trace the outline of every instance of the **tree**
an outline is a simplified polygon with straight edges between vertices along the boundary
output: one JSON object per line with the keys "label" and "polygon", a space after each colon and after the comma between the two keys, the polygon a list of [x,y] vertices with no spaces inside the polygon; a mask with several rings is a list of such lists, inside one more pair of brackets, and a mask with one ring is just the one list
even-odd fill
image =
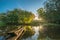
{"label": "tree", "polygon": [[33,20],[35,16],[32,12],[30,12],[22,10],[16,10],[18,11],[17,14],[18,12],[18,17],[19,19],[18,20],[20,24],[29,24],[32,20],[33,22]]}
{"label": "tree", "polygon": [[47,22],[54,23],[58,23],[59,24],[60,23],[59,19],[60,21],[60,10],[59,12],[60,9],[59,4],[60,6],[60,1],[58,0],[47,0],[45,4],[44,8],[39,8],[37,11],[40,17],[44,18]]}
{"label": "tree", "polygon": [[[60,7],[60,0],[47,0],[44,7],[45,11],[42,11],[44,10],[40,8],[39,10],[38,8],[38,13],[40,17],[44,18],[46,21],[46,22],[51,23],[49,25],[47,24],[48,27],[47,32],[47,36],[51,37],[49,38],[59,39],[60,37],[59,33],[60,34],[59,32],[60,28],[59,23],[60,25],[60,10],[59,12],[60,8],[59,5]],[[51,24],[52,24],[52,25],[51,26]],[[53,26],[53,24],[54,24],[54,25]]]}
{"label": "tree", "polygon": [[[60,0],[47,0],[46,5],[45,3],[46,14],[46,18],[48,21],[49,22],[56,23],[60,24],[60,20],[59,22],[60,18],[60,10],[59,12],[60,8],[59,5],[60,7]],[[48,15],[49,15],[49,16],[48,17]]]}
{"label": "tree", "polygon": [[40,22],[48,22],[46,20],[46,16],[45,9],[44,8],[40,8],[36,11],[38,12],[38,16],[40,20]]}
{"label": "tree", "polygon": [[42,8],[40,8],[37,10],[38,14],[39,17],[43,17],[44,15],[44,9]]}
{"label": "tree", "polygon": [[48,29],[47,34],[48,36],[55,39],[59,39],[60,37],[60,33],[59,32],[60,28],[59,23],[60,25],[60,10],[59,12],[60,8],[59,5],[60,7],[60,0],[47,0],[46,5],[45,3],[45,7],[46,13],[45,11],[46,18],[45,18],[48,22],[53,24],[53,23],[58,25],[48,25]]}
{"label": "tree", "polygon": [[5,26],[6,26],[6,21],[7,23],[6,18],[7,17],[5,13],[1,13],[0,16],[0,27]]}
{"label": "tree", "polygon": [[11,11],[7,12],[7,24],[14,24],[12,25],[16,24],[14,25],[18,24],[18,14],[14,11]]}
{"label": "tree", "polygon": [[34,19],[35,15],[31,12],[30,12],[23,10],[19,9],[15,9],[12,11],[8,11],[7,14],[7,20],[8,24],[19,24],[17,23],[22,24],[28,24],[29,23]]}

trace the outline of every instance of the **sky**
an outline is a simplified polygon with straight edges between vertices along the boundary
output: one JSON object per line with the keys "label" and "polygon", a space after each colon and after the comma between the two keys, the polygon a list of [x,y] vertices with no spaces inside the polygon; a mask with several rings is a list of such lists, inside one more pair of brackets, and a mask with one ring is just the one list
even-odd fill
{"label": "sky", "polygon": [[43,4],[45,0],[0,0],[0,12],[7,12],[9,10],[13,10],[15,8],[21,9],[33,12],[35,14],[37,9],[41,7],[43,7],[44,4]]}

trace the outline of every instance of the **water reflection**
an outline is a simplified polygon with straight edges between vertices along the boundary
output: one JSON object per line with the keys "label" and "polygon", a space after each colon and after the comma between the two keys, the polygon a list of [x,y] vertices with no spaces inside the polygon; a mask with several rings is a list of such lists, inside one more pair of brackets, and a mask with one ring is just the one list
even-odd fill
{"label": "water reflection", "polygon": [[35,31],[35,33],[32,37],[32,40],[37,40],[38,39],[39,31],[39,27],[34,27]]}
{"label": "water reflection", "polygon": [[[46,28],[42,26],[39,26],[35,27],[37,26],[33,27],[33,28],[35,32],[36,33],[32,36],[21,40],[52,40],[52,39],[42,33],[46,30]],[[41,34],[43,37],[44,38],[41,38]],[[41,32],[42,30],[43,32]],[[44,28],[45,28],[45,29],[44,30]],[[39,33],[39,31],[40,31],[40,32]],[[29,34],[28,33],[28,35],[29,35]]]}
{"label": "water reflection", "polygon": [[[35,34],[31,36],[28,35],[30,34],[26,34],[30,37],[21,39],[22,40],[52,40],[52,39],[45,35],[44,34],[46,33],[42,34],[44,33],[40,31],[45,31],[47,29],[42,26],[35,26],[31,28],[35,31]],[[2,36],[0,36],[0,40],[3,40],[5,38]],[[44,38],[41,38],[41,34],[42,36]],[[32,33],[31,31],[30,33]],[[30,28],[30,27],[29,26],[29,28]]]}
{"label": "water reflection", "polygon": [[0,40],[4,40],[4,36],[0,36]]}
{"label": "water reflection", "polygon": [[33,28],[35,32],[36,33],[32,36],[25,39],[21,39],[24,40],[37,40],[38,39],[39,31],[39,27],[33,27]]}

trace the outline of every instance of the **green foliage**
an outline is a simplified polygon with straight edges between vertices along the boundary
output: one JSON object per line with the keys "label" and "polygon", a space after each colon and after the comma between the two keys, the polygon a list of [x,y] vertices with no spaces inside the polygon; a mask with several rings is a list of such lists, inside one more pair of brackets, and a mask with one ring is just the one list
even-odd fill
{"label": "green foliage", "polygon": [[31,26],[24,26],[26,30],[26,31],[23,36],[22,38],[27,38],[32,36],[32,34],[33,36],[35,32],[34,31]]}
{"label": "green foliage", "polygon": [[18,18],[19,16],[19,22],[23,24],[29,24],[34,18],[34,14],[30,12],[26,11],[22,11],[21,13],[20,11]]}
{"label": "green foliage", "polygon": [[0,13],[0,27],[5,26],[6,26],[6,15],[2,13],[1,15]]}
{"label": "green foliage", "polygon": [[55,39],[59,39],[60,37],[60,32],[59,34],[60,26],[59,27],[60,23],[60,10],[59,12],[60,8],[59,5],[60,7],[60,0],[47,0],[46,5],[45,3],[46,14],[45,12],[46,16],[46,20],[50,23],[59,24],[59,25],[49,25],[48,28],[47,35],[51,38]]}
{"label": "green foliage", "polygon": [[59,4],[60,6],[60,1],[58,0],[47,0],[45,4],[44,8],[39,8],[37,11],[39,15],[39,17],[40,17],[44,18],[47,22],[56,23],[60,24],[60,20],[59,22],[60,18],[60,10],[59,12],[60,9]]}
{"label": "green foliage", "polygon": [[0,30],[3,30],[5,32],[9,32],[9,31],[19,28],[16,26],[20,26],[20,24],[25,25],[26,24],[30,24],[33,20],[35,16],[32,12],[25,11],[20,9],[14,9],[14,10],[6,12],[7,13],[1,13],[0,16]]}
{"label": "green foliage", "polygon": [[[60,23],[60,6],[59,8],[60,4],[60,0],[47,0],[45,4],[44,9],[42,8],[38,9],[37,11],[39,15],[40,19],[42,17],[43,18],[47,21],[46,22],[50,23],[50,24],[49,26],[48,23],[46,27],[48,26],[46,35],[51,38],[54,39],[59,39],[60,37],[60,32],[59,34],[60,26],[59,27]],[[51,25],[52,24],[54,24],[54,25]],[[55,25],[56,24],[57,24],[59,25]]]}
{"label": "green foliage", "polygon": [[30,12],[18,9],[16,9],[12,11],[9,11],[7,15],[8,17],[7,18],[8,20],[7,21],[11,23],[9,24],[13,23],[12,24],[16,23],[15,24],[17,23],[22,24],[30,23],[34,18],[34,14]]}
{"label": "green foliage", "polygon": [[46,14],[47,15],[45,12],[45,9],[44,8],[40,8],[37,10],[39,19],[41,19],[40,22],[47,22],[46,18],[47,18]]}
{"label": "green foliage", "polygon": [[45,16],[45,12],[43,8],[40,8],[37,10],[38,14],[39,18],[40,18]]}
{"label": "green foliage", "polygon": [[10,25],[13,24],[11,25],[23,24],[27,24],[31,23],[31,20],[32,22],[35,16],[32,12],[25,11],[20,9],[14,9],[13,11],[9,11],[5,14],[0,14],[0,20],[4,22],[8,25],[8,24]]}
{"label": "green foliage", "polygon": [[4,21],[5,20],[6,22],[6,15],[2,13],[0,15],[0,21]]}
{"label": "green foliage", "polygon": [[16,24],[14,25],[18,24],[18,16],[16,12],[14,11],[9,11],[7,14],[7,24],[14,24],[12,25]]}
{"label": "green foliage", "polygon": [[47,0],[46,5],[45,3],[46,14],[46,18],[48,21],[49,22],[56,23],[60,24],[60,20],[59,22],[60,18],[60,10],[59,12],[60,9],[59,4],[60,6],[60,1],[58,0]]}
{"label": "green foliage", "polygon": [[0,22],[0,27],[6,26],[6,23],[5,23],[1,21]]}

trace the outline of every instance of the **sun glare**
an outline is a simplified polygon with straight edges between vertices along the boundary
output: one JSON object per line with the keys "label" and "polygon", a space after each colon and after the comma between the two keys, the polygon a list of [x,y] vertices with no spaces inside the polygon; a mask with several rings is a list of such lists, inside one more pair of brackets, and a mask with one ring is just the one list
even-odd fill
{"label": "sun glare", "polygon": [[44,29],[45,28],[41,25],[39,29],[41,30],[39,31],[43,31]]}

